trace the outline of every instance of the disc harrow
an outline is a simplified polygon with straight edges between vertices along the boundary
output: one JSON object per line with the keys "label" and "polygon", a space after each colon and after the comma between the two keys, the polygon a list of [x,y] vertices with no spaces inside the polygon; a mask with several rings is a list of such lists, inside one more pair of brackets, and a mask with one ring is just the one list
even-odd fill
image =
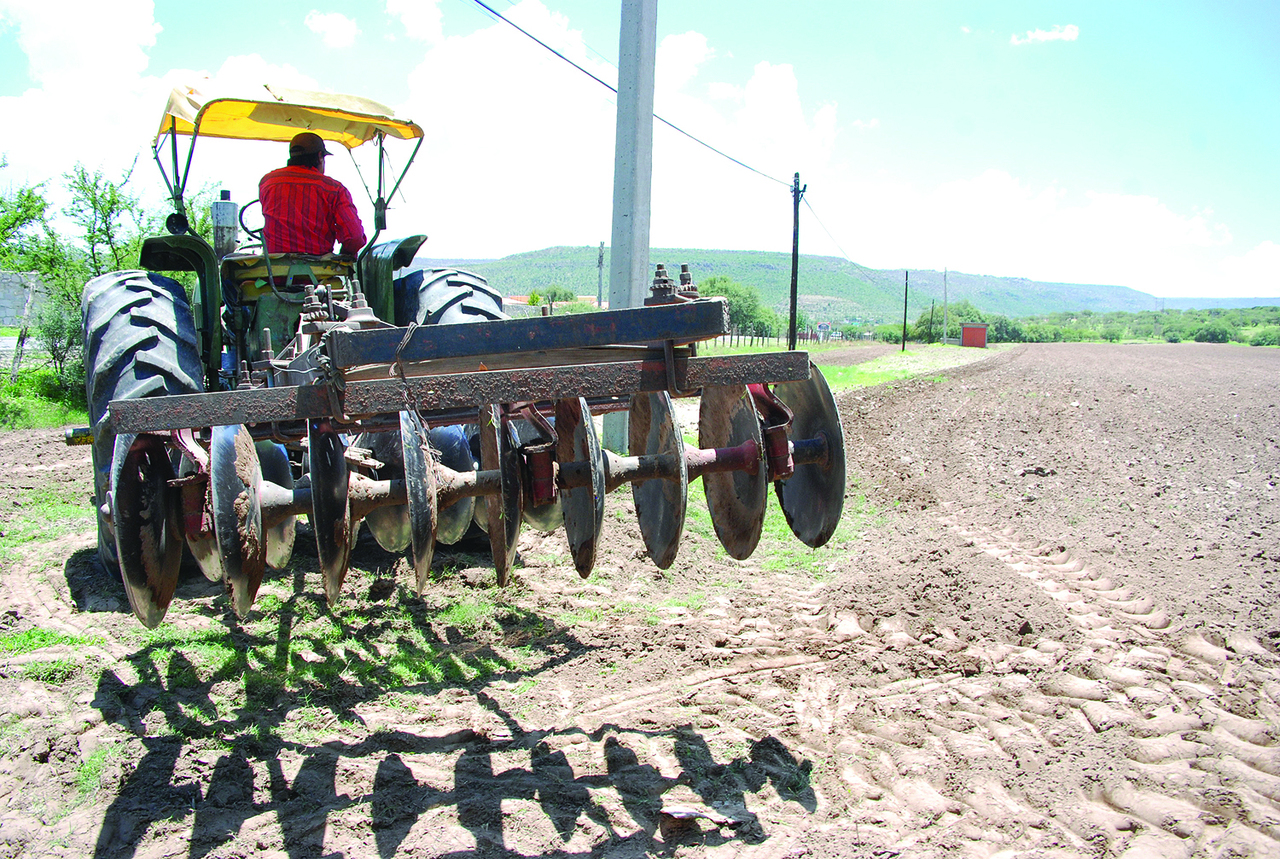
{"label": "disc harrow", "polygon": [[[266,349],[244,363],[231,390],[112,400],[103,423],[78,438],[115,438],[107,518],[133,612],[149,628],[161,622],[175,591],[184,544],[210,579],[224,583],[232,610],[242,617],[250,610],[267,569],[285,568],[292,554],[297,516],[309,518],[326,600],[338,602],[361,521],[389,552],[409,551],[419,593],[426,587],[436,544],[457,542],[471,530],[486,532],[498,584],[508,583],[522,525],[548,531],[562,526],[574,566],[584,578],[592,572],[600,547],[605,494],[629,484],[647,554],[663,570],[678,559],[690,484],[701,477],[713,528],[730,557],[747,559],[759,543],[771,481],[791,529],[809,547],[826,543],[840,519],[844,484],[844,446],[838,412],[821,374],[803,351],[699,358],[696,343],[728,332],[727,306],[722,299],[693,298],[690,292],[653,306],[567,318],[507,319],[439,326],[393,326],[370,314],[354,281],[349,292],[319,296],[309,289],[294,338],[279,356]],[[611,412],[627,413],[629,448],[623,455],[603,448],[596,420]],[[687,443],[673,401],[699,397],[697,445]]]}

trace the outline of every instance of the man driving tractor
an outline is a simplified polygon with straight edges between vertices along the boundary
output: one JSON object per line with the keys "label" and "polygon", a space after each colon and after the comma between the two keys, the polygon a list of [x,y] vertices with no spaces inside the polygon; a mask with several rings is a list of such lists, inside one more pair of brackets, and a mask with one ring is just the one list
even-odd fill
{"label": "man driving tractor", "polygon": [[259,193],[264,221],[264,242],[267,253],[297,253],[321,255],[333,252],[335,242],[339,243],[341,254],[354,255],[365,245],[366,237],[351,195],[342,183],[324,174],[324,158],[329,154],[321,137],[311,132],[302,132],[292,138],[287,166],[270,171],[260,180]]}

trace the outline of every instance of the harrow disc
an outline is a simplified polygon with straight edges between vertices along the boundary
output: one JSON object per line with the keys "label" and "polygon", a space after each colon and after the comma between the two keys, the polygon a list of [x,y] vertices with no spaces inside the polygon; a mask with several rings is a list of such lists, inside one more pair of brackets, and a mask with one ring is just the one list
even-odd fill
{"label": "harrow disc", "polygon": [[[186,544],[203,575],[211,582],[220,583],[225,580],[225,572],[222,567],[215,533],[210,533],[204,538],[188,533],[186,533]],[[179,477],[186,477],[197,473],[198,465],[184,455],[179,465]],[[206,490],[204,501],[207,508],[212,501]]]}
{"label": "harrow disc", "polygon": [[342,583],[348,570],[354,528],[349,501],[349,469],[345,457],[345,444],[339,435],[326,423],[312,421],[309,426],[309,461],[312,501],[311,523],[315,535],[318,558],[328,605],[335,605],[339,597]]}
{"label": "harrow disc", "polygon": [[824,463],[797,464],[792,477],[774,482],[776,493],[788,524],[797,538],[812,548],[820,547],[830,539],[838,525],[842,511],[845,488],[845,459],[843,431],[834,400],[823,376],[816,366],[811,365],[810,380],[781,383],[774,386],[774,394],[790,408],[794,415],[791,438],[795,440],[821,438],[826,442],[827,457]]}
{"label": "harrow disc", "polygon": [[[409,511],[405,505],[390,505],[376,508],[367,514],[364,520],[379,545],[388,552],[399,553],[410,544],[411,532]],[[399,479],[404,476],[403,446],[406,442],[404,438],[404,423],[402,418],[401,433],[380,432],[357,436],[352,446],[370,449],[373,458],[384,464],[382,468],[376,469],[372,475],[376,479],[386,480]]]}
{"label": "harrow disc", "polygon": [[136,616],[147,628],[154,628],[164,617],[177,585],[183,545],[179,493],[171,489],[167,482],[175,476],[164,443],[154,435],[122,435],[116,437],[111,478],[111,499],[118,561],[130,604]]}
{"label": "harrow disc", "polygon": [[434,466],[430,450],[428,434],[418,414],[412,411],[400,411],[400,435],[407,502],[405,506],[406,520],[409,526],[417,588],[420,595],[425,590],[432,561],[437,529],[437,499]]}
{"label": "harrow disc", "polygon": [[670,397],[666,392],[632,394],[630,401],[629,414],[629,455],[634,456],[664,456],[671,460],[672,477],[637,480],[631,486],[640,529],[650,557],[660,569],[666,569],[673,563],[677,553],[685,519],[688,477],[683,454],[683,437],[674,415]]}
{"label": "harrow disc", "polygon": [[744,385],[704,388],[699,406],[699,446],[704,449],[736,447],[747,441],[754,441],[757,451],[757,466],[755,474],[741,471],[706,473],[702,477],[709,513],[717,536],[728,554],[735,559],[744,560],[752,555],[760,539],[765,513],[768,483],[759,417]]}
{"label": "harrow disc", "polygon": [[248,429],[242,425],[213,427],[210,446],[210,488],[214,530],[221,568],[225,573],[224,582],[235,613],[242,618],[251,607],[262,580],[266,561],[266,537],[262,523],[260,496],[262,476],[257,451]]}
{"label": "harrow disc", "polygon": [[[432,450],[436,452],[435,458],[441,465],[457,472],[473,472],[476,468],[464,427],[458,424],[430,429],[429,434],[429,443]],[[436,539],[439,543],[454,544],[461,540],[467,532],[475,512],[475,497],[466,496],[436,511]]]}
{"label": "harrow disc", "polygon": [[556,404],[557,460],[562,466],[569,463],[585,463],[590,470],[590,484],[559,490],[564,525],[575,567],[582,578],[588,577],[594,565],[597,546],[602,527],[606,489],[603,456],[595,426],[585,398],[559,400]]}
{"label": "harrow disc", "polygon": [[501,587],[507,583],[522,519],[522,496],[520,458],[507,429],[502,423],[500,408],[494,405],[480,407],[479,418],[481,468],[486,471],[498,471],[500,491],[497,495],[485,495],[487,529],[498,583]]}
{"label": "harrow disc", "polygon": [[[279,444],[268,441],[258,441],[256,447],[263,481],[269,481],[287,489],[293,490],[294,484],[292,468],[285,449]],[[286,519],[266,529],[266,565],[273,570],[283,570],[288,564],[292,554],[296,536],[296,517],[289,515]]]}

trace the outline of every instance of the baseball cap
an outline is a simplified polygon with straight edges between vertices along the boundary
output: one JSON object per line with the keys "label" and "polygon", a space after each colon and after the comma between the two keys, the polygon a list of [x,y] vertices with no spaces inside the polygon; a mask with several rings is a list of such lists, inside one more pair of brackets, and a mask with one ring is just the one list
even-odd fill
{"label": "baseball cap", "polygon": [[327,155],[331,154],[325,147],[322,138],[313,132],[303,132],[294,136],[290,143],[289,152],[290,156],[318,154]]}

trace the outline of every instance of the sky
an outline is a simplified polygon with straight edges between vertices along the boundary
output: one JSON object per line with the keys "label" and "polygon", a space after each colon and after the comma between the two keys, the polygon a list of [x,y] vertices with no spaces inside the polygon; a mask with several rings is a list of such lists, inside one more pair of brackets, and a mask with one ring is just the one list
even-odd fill
{"label": "sky", "polygon": [[[800,227],[801,253],[844,257],[871,268],[939,269],[1058,282],[1129,286],[1159,296],[1280,297],[1280,50],[1280,4],[1273,2],[1069,2],[659,0],[655,113],[759,172],[749,171],[659,123],[655,128],[650,246],[790,251],[793,173],[807,186]],[[389,213],[390,235],[428,234],[422,253],[437,258],[491,258],[558,245],[594,246],[610,240],[616,105],[613,93],[468,0],[221,0],[217,3],[137,0],[0,0],[0,151],[7,160],[0,187],[42,182],[56,201],[61,175],[78,161],[117,177],[136,161],[132,184],[158,206],[165,192],[150,150],[167,94],[176,84],[229,92],[264,83],[357,94],[385,103],[425,128],[425,142]],[[488,4],[606,81],[616,82],[621,0],[488,0]],[[195,147],[191,185],[228,189],[239,204],[255,199],[257,179],[287,158],[283,145],[204,140]],[[327,165],[352,191],[368,229],[373,211],[351,159],[339,152]],[[373,161],[360,148],[353,154],[368,174]],[[397,166],[408,158],[408,146],[391,152]]]}

